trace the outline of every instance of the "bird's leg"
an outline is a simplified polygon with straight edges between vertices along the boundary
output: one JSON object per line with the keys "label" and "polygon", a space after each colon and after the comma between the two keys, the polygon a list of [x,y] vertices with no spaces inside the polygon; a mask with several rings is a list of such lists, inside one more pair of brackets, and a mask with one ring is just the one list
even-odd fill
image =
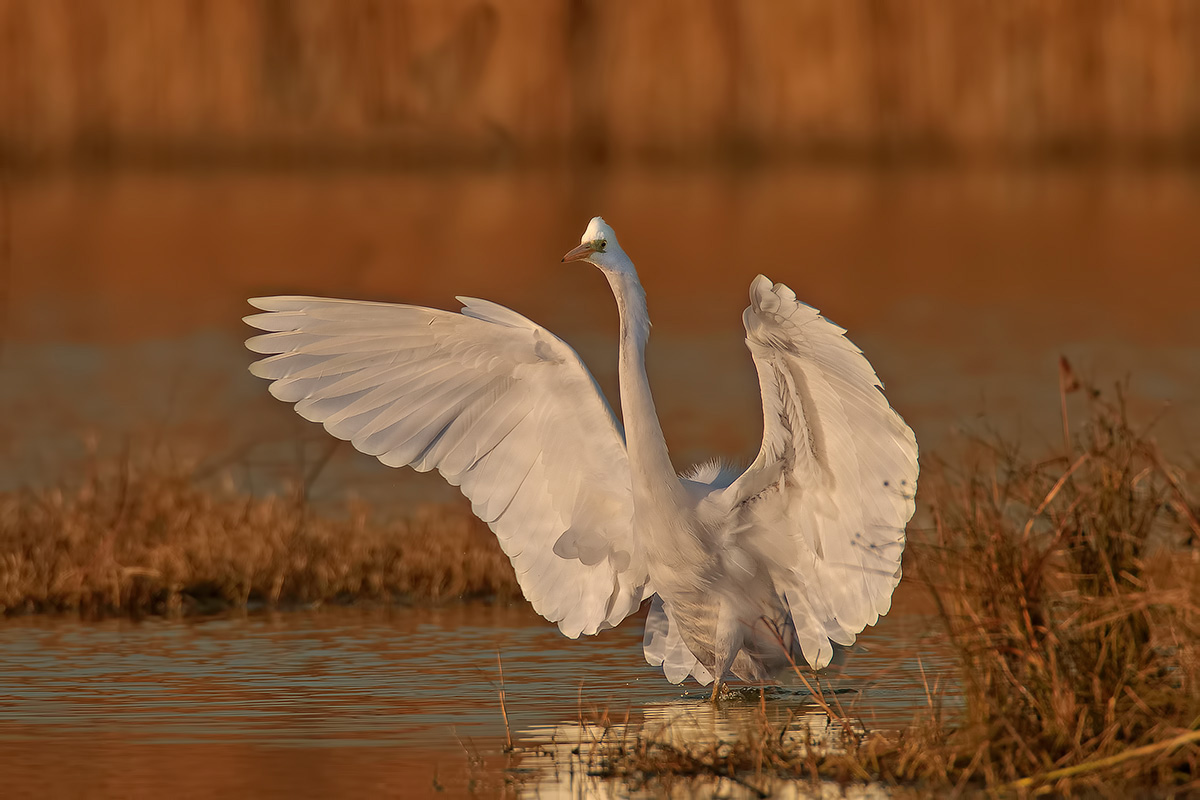
{"label": "bird's leg", "polygon": [[731,603],[721,599],[716,622],[715,641],[714,639],[716,660],[713,671],[714,679],[714,687],[710,700],[716,705],[724,676],[727,673],[741,648],[742,638],[741,625]]}

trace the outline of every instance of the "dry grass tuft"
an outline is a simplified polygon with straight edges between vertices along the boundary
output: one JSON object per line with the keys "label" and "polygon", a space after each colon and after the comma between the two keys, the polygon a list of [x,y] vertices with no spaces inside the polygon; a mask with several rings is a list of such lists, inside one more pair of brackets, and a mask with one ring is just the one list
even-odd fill
{"label": "dry grass tuft", "polygon": [[[1153,749],[1157,744],[1186,739],[1200,727],[1200,568],[1195,505],[1186,492],[1187,474],[1166,462],[1153,442],[1130,426],[1120,392],[1109,402],[1090,389],[1088,425],[1064,455],[1029,461],[1003,445],[981,443],[974,462],[961,474],[942,467],[929,496],[934,522],[935,547],[917,548],[918,569],[932,584],[960,662],[960,678],[966,694],[966,716],[955,740],[976,751],[975,767],[990,783],[1020,781],[1023,787],[1042,784],[1058,771],[1103,763],[1054,778],[1056,791],[1116,789],[1126,784],[1174,787],[1194,780],[1200,758],[1200,742]],[[1145,746],[1145,757],[1105,762]]]}
{"label": "dry grass tuft", "polygon": [[439,507],[420,508],[411,519],[378,523],[363,506],[350,506],[343,515],[319,515],[300,495],[255,497],[236,491],[230,484],[197,483],[186,468],[151,457],[129,457],[114,461],[90,460],[75,485],[0,494],[0,608],[3,612],[74,611],[89,615],[200,612],[253,603],[297,604],[368,599],[434,601],[462,597],[519,597],[519,592],[511,566],[488,529],[468,514]]}

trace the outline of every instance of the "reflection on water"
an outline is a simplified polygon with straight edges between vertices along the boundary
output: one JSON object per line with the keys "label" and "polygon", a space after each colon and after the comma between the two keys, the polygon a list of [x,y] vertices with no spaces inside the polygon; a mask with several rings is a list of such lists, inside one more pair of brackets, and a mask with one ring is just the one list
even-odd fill
{"label": "reflection on water", "polygon": [[[533,727],[522,732],[520,743],[534,753],[521,761],[521,770],[535,782],[538,796],[591,797],[617,796],[617,790],[629,788],[605,777],[606,755],[616,749],[634,749],[639,736],[645,742],[659,743],[700,757],[732,742],[761,739],[763,733],[758,703],[727,701],[718,709],[705,700],[678,700],[643,707],[644,722],[637,726],[621,723],[601,725],[585,721]],[[842,724],[858,735],[865,732],[861,724],[851,721],[835,722],[821,709],[798,700],[792,709],[777,703],[763,707],[782,748],[811,748],[814,753],[843,752]],[[764,790],[777,797],[822,797],[824,787],[788,784],[765,775],[741,776],[737,781],[707,777],[678,781],[686,787],[690,782],[719,797],[756,797]],[[856,787],[846,796],[864,798],[887,797],[886,789],[875,784]],[[842,796],[840,785],[830,782],[836,797]]]}
{"label": "reflection on water", "polygon": [[[759,734],[763,721],[781,732],[780,741],[796,743],[809,742],[822,749],[840,750],[841,744],[838,734],[840,726],[805,692],[790,692],[773,687],[736,687],[722,696],[719,706],[702,697],[682,696],[663,702],[651,703],[640,707],[638,724],[607,720],[605,725],[587,721],[572,721],[550,725],[535,725],[521,732],[523,740],[547,744],[555,748],[580,749],[587,758],[594,758],[593,749],[606,742],[632,743],[636,736],[675,747],[701,749]],[[847,724],[858,733],[866,731],[861,723],[852,719]]]}
{"label": "reflection on water", "polygon": [[[331,610],[203,620],[87,623],[47,618],[10,619],[0,629],[0,746],[6,754],[6,797],[14,792],[63,797],[97,793],[130,796],[223,790],[260,795],[318,796],[375,790],[398,796],[432,796],[439,786],[457,791],[504,784],[504,725],[498,701],[497,652],[503,657],[507,713],[512,730],[528,741],[548,742],[597,713],[682,737],[739,736],[758,704],[757,697],[712,711],[702,690],[672,686],[642,660],[637,620],[583,641],[568,640],[525,608],[470,604],[447,609]],[[899,726],[926,702],[916,659],[934,676],[947,673],[947,654],[929,635],[929,619],[911,615],[887,618],[869,635],[870,649],[852,655],[838,684],[856,689],[836,696],[868,726]],[[773,689],[764,701],[772,717],[802,714],[812,706],[803,692]],[[554,788],[551,765],[521,762],[522,769],[535,769],[531,787]],[[99,792],[85,791],[100,774],[113,779]]]}

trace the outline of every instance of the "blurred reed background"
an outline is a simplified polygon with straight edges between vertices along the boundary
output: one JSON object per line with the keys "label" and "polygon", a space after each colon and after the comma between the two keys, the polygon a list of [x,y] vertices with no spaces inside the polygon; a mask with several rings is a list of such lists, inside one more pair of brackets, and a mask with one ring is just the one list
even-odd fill
{"label": "blurred reed background", "polygon": [[378,158],[414,163],[647,159],[752,161],[780,156],[853,157],[960,156],[973,158],[1066,156],[1195,157],[1200,151],[1200,4],[1190,0],[862,0],[735,3],[727,0],[506,0],[54,0],[0,0],[0,145],[11,161],[272,159],[331,160]]}

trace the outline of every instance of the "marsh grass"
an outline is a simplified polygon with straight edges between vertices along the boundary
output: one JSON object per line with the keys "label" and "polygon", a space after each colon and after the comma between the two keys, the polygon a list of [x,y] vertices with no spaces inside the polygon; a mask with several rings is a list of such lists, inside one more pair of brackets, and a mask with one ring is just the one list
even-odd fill
{"label": "marsh grass", "polygon": [[[1040,785],[1046,776],[1058,774],[1055,790],[1115,790],[1125,783],[1197,789],[1200,717],[1200,530],[1187,472],[1166,462],[1155,443],[1131,424],[1120,388],[1111,400],[1085,388],[1086,426],[1063,453],[1033,460],[996,441],[978,443],[973,463],[957,471],[941,465],[929,500],[934,526],[931,542],[915,550],[918,569],[931,586],[959,662],[967,709],[953,740],[975,750],[970,767],[990,784],[1020,781],[1023,787]],[[1181,745],[1154,750],[1155,745],[1174,741]],[[1142,758],[1123,757],[1144,747]]]}
{"label": "marsh grass", "polygon": [[87,615],[207,612],[256,603],[285,605],[358,600],[435,602],[457,597],[520,597],[513,570],[488,530],[466,512],[435,506],[419,508],[408,518],[381,522],[361,504],[351,503],[336,512],[316,510],[299,489],[261,497],[236,490],[229,476],[200,480],[189,466],[149,452],[119,458],[87,458],[75,480],[57,486],[0,493],[0,609],[7,613],[69,611]]}
{"label": "marsh grass", "polygon": [[644,727],[592,738],[580,756],[590,773],[673,791],[680,785],[734,779],[745,791],[765,796],[783,781],[883,786],[900,794],[937,795],[983,790],[995,794],[1082,794],[1119,797],[1200,792],[1200,526],[1194,496],[1195,476],[1167,462],[1149,437],[1131,425],[1120,390],[1111,400],[1090,389],[1082,391],[1087,421],[1072,438],[1064,415],[1064,450],[1031,459],[997,438],[972,441],[967,458],[957,464],[927,464],[921,490],[932,529],[914,532],[906,559],[906,579],[922,582],[932,595],[956,660],[963,707],[947,713],[935,687],[924,686],[928,704],[902,730],[869,731],[815,682],[812,691],[829,725],[821,738],[791,735],[792,720],[769,720],[765,710],[738,737],[687,743]]}

